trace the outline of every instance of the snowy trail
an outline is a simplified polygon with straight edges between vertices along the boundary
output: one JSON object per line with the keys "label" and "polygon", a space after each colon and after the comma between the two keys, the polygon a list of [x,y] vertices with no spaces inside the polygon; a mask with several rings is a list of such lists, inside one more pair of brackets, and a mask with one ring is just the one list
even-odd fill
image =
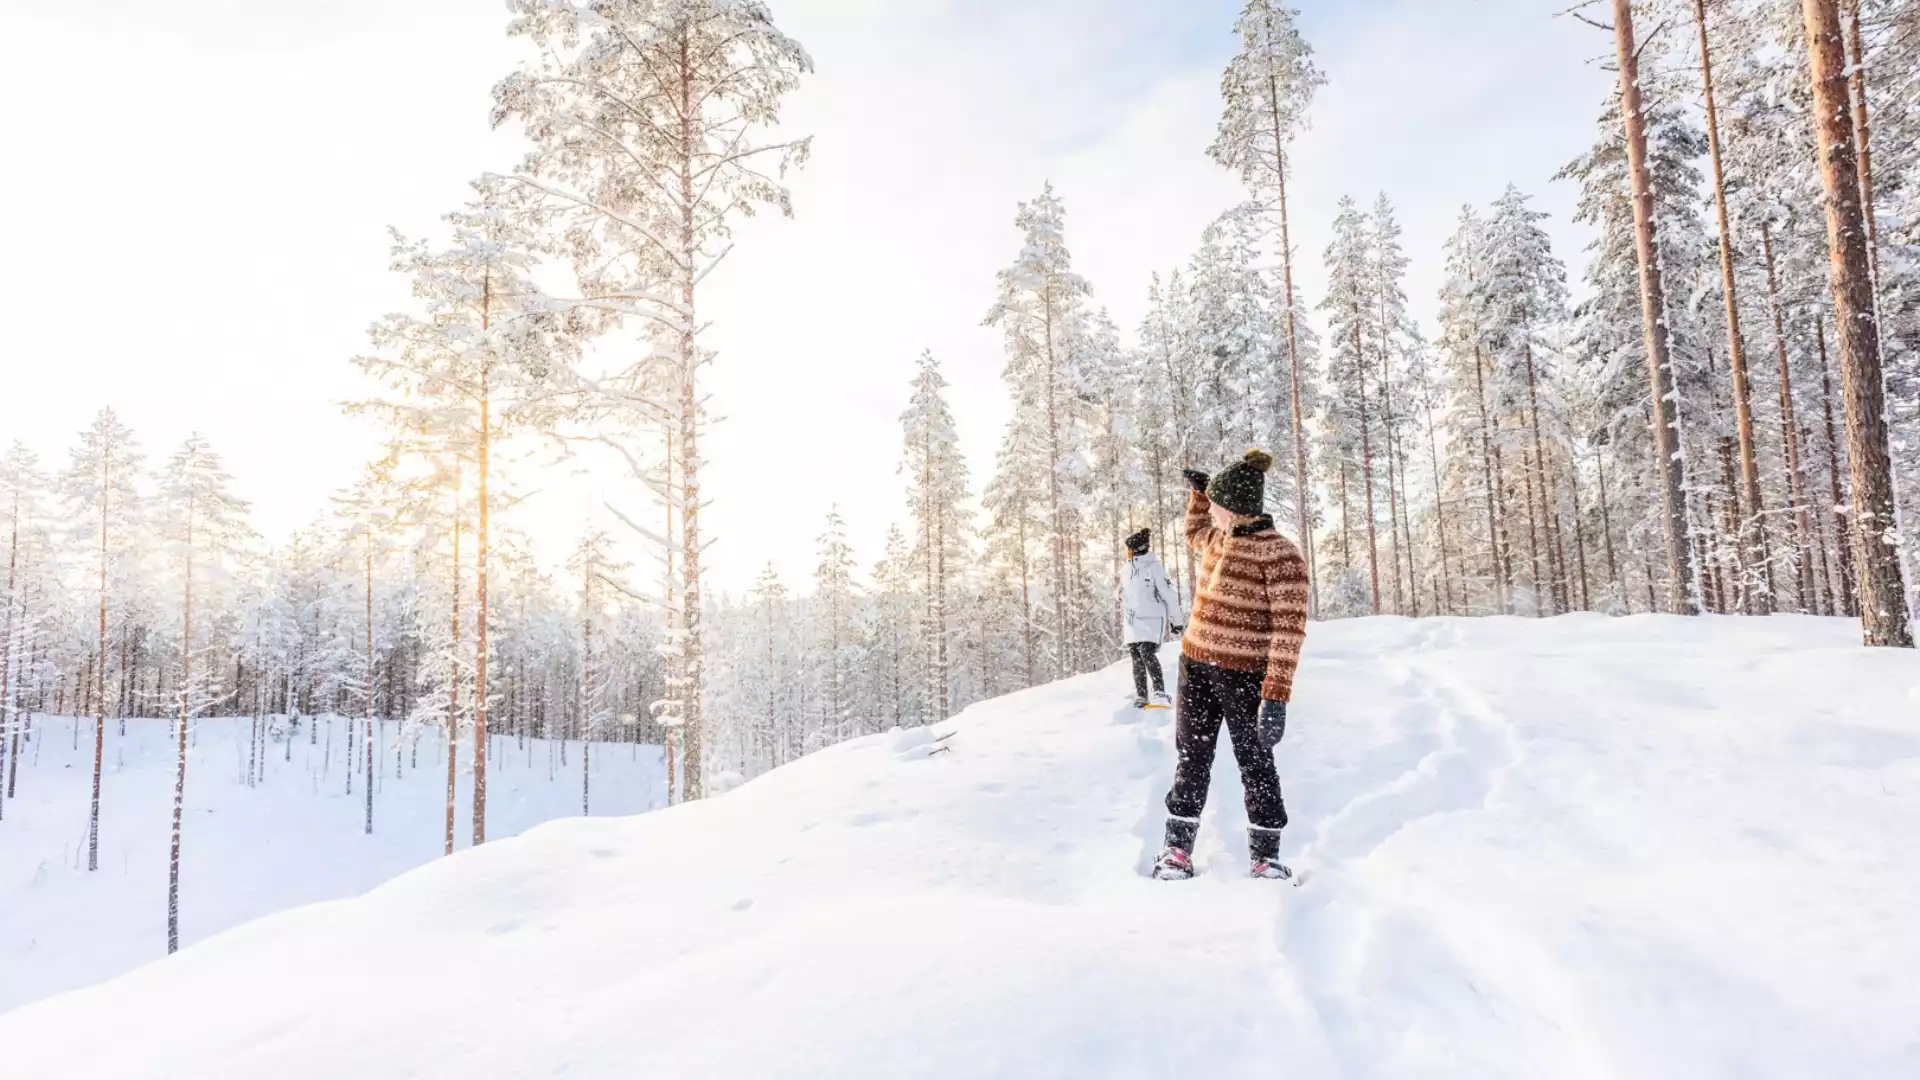
{"label": "snowy trail", "polygon": [[[1822,620],[1372,620],[1314,626],[1281,760],[1292,822],[1282,853],[1315,875],[1303,888],[1246,880],[1243,793],[1224,745],[1190,883],[1149,880],[1172,765],[1171,716],[1130,710],[1122,667],[983,704],[933,731],[896,733],[833,748],[705,803],[631,819],[559,822],[409,874],[360,899],[285,913],[223,935],[110,984],[0,1015],[8,1073],[86,1078],[745,1077],[1767,1077],[1920,1075],[1920,934],[1908,910],[1920,887],[1909,836],[1920,807],[1920,657],[1858,649],[1851,626]],[[105,1021],[115,1040],[79,1038]]]}

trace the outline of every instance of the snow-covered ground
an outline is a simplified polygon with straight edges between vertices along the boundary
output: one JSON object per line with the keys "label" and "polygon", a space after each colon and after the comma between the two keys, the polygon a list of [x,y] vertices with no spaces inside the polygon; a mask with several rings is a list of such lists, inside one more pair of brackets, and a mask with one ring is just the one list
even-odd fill
{"label": "snow-covered ground", "polygon": [[1333,1077],[1910,1078],[1920,1074],[1920,932],[1914,823],[1920,820],[1920,656],[1861,649],[1850,625],[1784,616],[1768,620],[1570,617],[1547,622],[1371,620],[1313,627],[1281,764],[1294,821],[1284,851],[1314,876],[1303,888],[1244,879],[1244,818],[1233,768],[1223,759],[1197,856],[1204,875],[1189,884],[1148,880],[1172,759],[1168,718],[1131,712],[1120,668],[983,704],[936,730],[876,737],[824,751],[718,799],[630,819],[565,820],[407,874],[359,899],[283,913],[223,934],[105,985],[0,1014],[0,1060],[7,1075],[74,1078],[694,1078]]}
{"label": "snow-covered ground", "polygon": [[[39,998],[102,981],[165,955],[169,848],[175,756],[169,721],[129,719],[126,737],[108,720],[99,871],[85,870],[93,742],[92,721],[71,718],[41,718],[39,740],[23,753],[17,792],[0,821],[0,1012]],[[430,737],[396,769],[388,724],[376,759],[375,834],[364,834],[365,795],[356,755],[353,795],[345,791],[346,722],[321,723],[317,746],[302,731],[289,747],[272,743],[260,784],[244,785],[251,721],[212,717],[198,722],[190,759],[183,833],[182,936],[187,945],[262,916],[304,904],[352,896],[443,855],[446,762],[441,741]],[[508,837],[541,822],[582,812],[579,743],[571,743],[561,767],[556,746],[500,739],[489,781],[489,837]],[[595,747],[592,804],[595,814],[634,814],[664,802],[664,773],[658,747]],[[471,831],[469,747],[461,747],[457,841],[464,848]],[[0,1077],[13,1074],[0,1053]]]}

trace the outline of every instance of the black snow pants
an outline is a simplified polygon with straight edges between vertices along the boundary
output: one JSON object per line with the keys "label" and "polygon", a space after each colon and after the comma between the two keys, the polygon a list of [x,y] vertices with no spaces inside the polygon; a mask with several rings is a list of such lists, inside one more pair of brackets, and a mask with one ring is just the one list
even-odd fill
{"label": "black snow pants", "polygon": [[1182,657],[1176,735],[1178,763],[1173,787],[1167,798],[1169,844],[1190,851],[1207,797],[1221,726],[1226,726],[1243,781],[1251,844],[1255,856],[1272,856],[1277,850],[1281,830],[1288,822],[1273,752],[1261,743],[1256,725],[1264,673],[1233,671]]}
{"label": "black snow pants", "polygon": [[1128,645],[1137,697],[1143,700],[1148,699],[1150,679],[1152,692],[1164,692],[1164,675],[1159,656],[1159,645],[1151,642],[1135,642]]}

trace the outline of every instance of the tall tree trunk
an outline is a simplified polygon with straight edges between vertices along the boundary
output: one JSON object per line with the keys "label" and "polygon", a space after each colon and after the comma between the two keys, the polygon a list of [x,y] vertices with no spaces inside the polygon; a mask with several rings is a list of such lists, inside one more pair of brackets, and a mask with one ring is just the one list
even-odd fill
{"label": "tall tree trunk", "polygon": [[1829,513],[1834,520],[1835,540],[1835,563],[1840,577],[1835,594],[1840,612],[1850,618],[1858,617],[1857,583],[1853,559],[1854,543],[1849,526],[1846,496],[1842,489],[1841,477],[1843,473],[1837,429],[1834,416],[1831,371],[1827,350],[1823,319],[1815,324],[1822,374],[1822,402],[1829,481]]}
{"label": "tall tree trunk", "polygon": [[1678,416],[1671,368],[1664,287],[1658,253],[1654,208],[1631,0],[1613,0],[1614,22],[1633,202],[1651,397],[1650,406],[1661,491],[1669,577],[1670,606],[1675,614],[1698,615],[1693,562],[1689,548]]}
{"label": "tall tree trunk", "polygon": [[[479,425],[477,446],[476,599],[476,658],[474,683],[472,847],[485,843],[488,752],[489,575],[490,475],[490,390],[488,365],[482,364],[479,391]],[[490,330],[490,276],[483,287],[483,330]]]}
{"label": "tall tree trunk", "polygon": [[[1722,486],[1727,494],[1722,525],[1723,534],[1732,540],[1731,546],[1734,553],[1734,571],[1739,577],[1736,583],[1740,588],[1730,589],[1723,582],[1721,589],[1720,611],[1724,614],[1736,600],[1733,593],[1737,592],[1744,596],[1751,594],[1750,583],[1744,579],[1744,567],[1746,563],[1740,544],[1740,499],[1735,477],[1736,444],[1733,436],[1721,436],[1718,446],[1722,469]],[[1725,577],[1725,567],[1719,567],[1720,577]]]}
{"label": "tall tree trunk", "polygon": [[1393,403],[1392,386],[1390,333],[1388,325],[1383,267],[1381,296],[1380,387],[1382,424],[1386,445],[1387,471],[1386,475],[1390,513],[1389,526],[1393,546],[1392,561],[1394,608],[1396,614],[1407,614],[1406,595],[1402,574],[1403,547],[1401,510],[1397,480],[1398,470],[1396,437],[1394,431],[1396,415]]}
{"label": "tall tree trunk", "polygon": [[[1548,555],[1550,570],[1553,562],[1553,535],[1552,514],[1549,507],[1547,475],[1542,434],[1540,425],[1535,358],[1529,340],[1522,346],[1528,386],[1530,432],[1533,445],[1533,461],[1534,479],[1529,480],[1530,497],[1537,478],[1540,519],[1548,533]],[[1557,612],[1564,611],[1565,604],[1556,584],[1550,592]],[[1539,567],[1537,554],[1534,568],[1537,576]],[[1529,512],[1531,518],[1533,508],[1530,501]],[[1526,331],[1530,339],[1530,325]]]}
{"label": "tall tree trunk", "polygon": [[[1309,616],[1317,618],[1319,607],[1319,575],[1311,522],[1311,504],[1307,449],[1304,427],[1296,314],[1291,256],[1290,229],[1286,188],[1286,159],[1277,127],[1275,134],[1277,190],[1280,232],[1279,237],[1289,369],[1289,386],[1294,445],[1295,483],[1297,530],[1309,580]],[[1278,125],[1277,83],[1269,78],[1270,112]]]}
{"label": "tall tree trunk", "polygon": [[1897,526],[1874,288],[1868,261],[1868,243],[1853,119],[1851,115],[1840,26],[1834,0],[1801,0],[1810,54],[1828,227],[1831,269],[1845,398],[1854,505],[1859,588],[1865,643],[1872,646],[1913,647],[1899,554],[1889,537]]}
{"label": "tall tree trunk", "polygon": [[1498,505],[1498,492],[1493,461],[1493,433],[1486,396],[1484,356],[1481,347],[1475,346],[1476,401],[1479,414],[1479,438],[1486,505],[1490,566],[1498,598],[1497,613],[1504,614],[1510,610],[1510,591],[1501,550]]}
{"label": "tall tree trunk", "polygon": [[364,750],[366,799],[364,828],[366,836],[373,833],[375,751],[376,667],[374,649],[372,520],[368,520],[364,542],[365,595],[365,632],[364,636],[365,656],[365,746]]}
{"label": "tall tree trunk", "polygon": [[682,799],[695,801],[705,796],[704,650],[702,568],[703,550],[700,537],[699,422],[701,405],[697,385],[699,361],[696,338],[695,271],[699,253],[696,213],[696,179],[692,154],[696,142],[692,122],[699,106],[693,98],[693,59],[686,34],[679,41],[680,133],[679,209],[681,213],[679,242],[680,316],[684,321],[678,334],[681,370],[680,461],[681,475],[682,613],[680,661],[682,665],[681,732],[684,739]]}
{"label": "tall tree trunk", "polygon": [[1794,400],[1783,310],[1780,300],[1770,225],[1762,221],[1763,252],[1766,266],[1769,307],[1772,320],[1778,367],[1780,421],[1784,460],[1787,472],[1790,508],[1794,519],[1798,550],[1796,560],[1796,585],[1800,609],[1806,612],[1817,612],[1818,604],[1815,598],[1812,557],[1813,533],[1807,506],[1806,483],[1798,439],[1799,424]]}
{"label": "tall tree trunk", "polygon": [[1434,512],[1441,567],[1441,584],[1440,597],[1436,605],[1438,613],[1447,615],[1456,614],[1450,555],[1448,523],[1431,397],[1429,393],[1425,402],[1426,420],[1434,494]]}
{"label": "tall tree trunk", "polygon": [[[672,493],[678,489],[675,467],[675,431],[672,423],[665,425],[664,439],[665,447],[663,476],[664,490],[669,494],[663,499],[665,523],[663,598],[665,602],[664,622],[669,635],[675,630],[678,618],[676,603],[678,580],[675,573],[676,561],[674,501]],[[662,726],[663,758],[666,779],[665,802],[670,807],[674,802],[676,775],[676,728],[669,724]],[[664,686],[677,695],[682,684],[675,650],[666,650],[662,658]]]}
{"label": "tall tree trunk", "polygon": [[589,558],[583,577],[581,670],[579,696],[582,732],[582,816],[590,816],[590,750],[592,703],[591,681],[592,677],[592,584],[597,571],[595,563]]}
{"label": "tall tree trunk", "polygon": [[188,730],[192,714],[193,582],[194,528],[195,500],[190,492],[186,509],[186,549],[183,579],[183,633],[181,643],[182,669],[176,745],[176,771],[171,819],[168,908],[168,955],[178,952],[179,945],[180,875],[184,795],[188,758]]}
{"label": "tall tree trunk", "polygon": [[[0,740],[7,744],[0,746],[0,759],[6,763],[5,790],[0,795],[0,807],[6,798],[11,798],[20,750],[20,719],[14,703],[20,689],[13,677],[13,659],[16,651],[15,620],[20,504],[17,490],[12,504],[6,597],[4,657],[0,659],[0,717],[5,719],[5,729],[0,731]],[[26,613],[22,604],[21,630],[26,631]]]}
{"label": "tall tree trunk", "polygon": [[1570,449],[1570,459],[1568,466],[1570,496],[1572,501],[1573,525],[1578,578],[1577,603],[1580,610],[1591,611],[1590,577],[1586,549],[1584,521],[1584,511],[1581,499],[1577,455]]}
{"label": "tall tree trunk", "polygon": [[97,660],[94,664],[96,723],[91,803],[88,837],[88,871],[97,871],[101,792],[104,758],[104,730],[106,715],[105,683],[107,649],[109,532],[108,527],[112,477],[112,456],[103,450],[102,463],[102,490],[98,579],[99,595],[97,637]]}
{"label": "tall tree trunk", "polygon": [[1047,470],[1048,484],[1051,566],[1056,639],[1054,653],[1054,676],[1062,679],[1070,673],[1069,657],[1071,650],[1071,605],[1068,593],[1067,562],[1067,534],[1063,493],[1060,486],[1061,438],[1057,398],[1058,384],[1053,326],[1053,301],[1050,282],[1044,291],[1045,404],[1049,461]]}
{"label": "tall tree trunk", "polygon": [[1743,571],[1741,591],[1747,614],[1769,614],[1773,607],[1770,558],[1766,555],[1765,508],[1759,481],[1751,412],[1751,399],[1743,337],[1741,331],[1734,260],[1729,222],[1715,88],[1706,14],[1706,0],[1695,0],[1695,14],[1719,235],[1719,254],[1739,452],[1744,505],[1739,512],[1742,540],[1738,550],[1743,570],[1757,560],[1768,575],[1768,589],[1762,593]]}
{"label": "tall tree trunk", "polygon": [[1522,444],[1521,471],[1526,512],[1527,534],[1530,562],[1531,585],[1534,595],[1534,614],[1537,618],[1545,613],[1544,609],[1551,605],[1551,599],[1544,587],[1538,532],[1540,528],[1535,508],[1535,470],[1529,450]]}
{"label": "tall tree trunk", "polygon": [[1604,546],[1609,578],[1618,591],[1622,604],[1626,603],[1626,585],[1619,566],[1611,521],[1610,503],[1607,485],[1604,459],[1603,455],[1596,455],[1596,465]]}
{"label": "tall tree trunk", "polygon": [[1366,506],[1366,520],[1371,591],[1371,614],[1381,614],[1381,590],[1377,556],[1377,513],[1374,492],[1369,413],[1367,403],[1366,361],[1359,331],[1359,319],[1356,311],[1353,335],[1359,386],[1358,399],[1362,448],[1363,478]]}
{"label": "tall tree trunk", "polygon": [[446,788],[444,826],[444,854],[451,855],[455,847],[457,777],[457,738],[459,727],[460,676],[458,660],[461,650],[462,629],[460,619],[461,583],[460,539],[461,533],[459,482],[456,463],[456,477],[453,499],[451,624],[448,679],[449,683],[449,700],[446,721]]}
{"label": "tall tree trunk", "polygon": [[1866,79],[1866,61],[1858,0],[1847,0],[1848,40],[1847,69],[1850,73],[1850,84],[1857,151],[1860,196],[1863,209],[1868,247],[1869,268],[1876,285],[1879,280],[1877,225],[1872,167],[1870,109]]}

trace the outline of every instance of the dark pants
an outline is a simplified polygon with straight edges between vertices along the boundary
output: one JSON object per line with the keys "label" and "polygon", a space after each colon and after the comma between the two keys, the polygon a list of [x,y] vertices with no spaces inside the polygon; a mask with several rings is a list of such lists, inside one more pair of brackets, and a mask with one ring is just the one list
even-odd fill
{"label": "dark pants", "polygon": [[1150,679],[1153,692],[1164,692],[1164,674],[1159,658],[1159,645],[1149,642],[1137,642],[1128,644],[1132,662],[1132,668],[1137,697],[1144,700],[1148,697]]}
{"label": "dark pants", "polygon": [[1277,849],[1280,831],[1288,822],[1273,752],[1262,743],[1256,727],[1264,673],[1232,671],[1182,657],[1176,739],[1179,759],[1173,787],[1167,798],[1169,844],[1190,850],[1207,797],[1220,728],[1226,726],[1243,781],[1254,854],[1271,856]]}

